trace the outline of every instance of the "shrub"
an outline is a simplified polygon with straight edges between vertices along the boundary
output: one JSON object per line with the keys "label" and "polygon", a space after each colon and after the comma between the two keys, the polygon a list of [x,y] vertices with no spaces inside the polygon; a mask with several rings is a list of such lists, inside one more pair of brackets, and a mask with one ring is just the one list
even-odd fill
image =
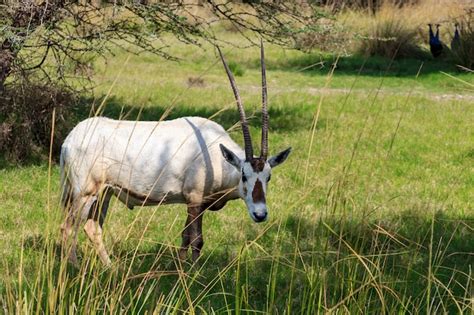
{"label": "shrub", "polygon": [[[345,8],[360,9],[365,9],[371,12],[375,12],[382,7],[388,0],[317,0],[317,3],[333,8],[335,10],[341,10]],[[399,7],[407,6],[416,4],[422,1],[419,0],[390,0],[390,2]]]}
{"label": "shrub", "polygon": [[1,154],[5,159],[17,162],[23,162],[33,158],[41,158],[47,156],[50,144],[53,108],[55,111],[55,126],[53,142],[53,156],[59,156],[60,146],[67,132],[71,126],[67,125],[65,115],[71,115],[75,103],[75,98],[70,92],[54,87],[42,85],[22,84],[19,83],[11,86],[2,94],[0,94],[0,150]]}
{"label": "shrub", "polygon": [[386,6],[374,16],[368,20],[366,34],[360,36],[361,40],[359,45],[358,52],[363,54],[372,56],[376,55],[391,58],[400,58],[411,57],[411,58],[423,56],[423,52],[417,43],[418,39],[417,27],[413,26],[416,23],[411,23],[407,21],[403,14],[400,13],[398,8],[390,6]]}
{"label": "shrub", "polygon": [[322,52],[340,53],[346,55],[352,43],[353,36],[339,23],[333,19],[319,19],[315,25],[304,28],[300,33],[295,36],[295,48],[304,51],[310,51],[315,48]]}
{"label": "shrub", "polygon": [[230,69],[235,76],[243,76],[245,72],[245,69],[239,64],[233,61],[230,61],[228,64]]}
{"label": "shrub", "polygon": [[466,11],[466,15],[463,16],[459,22],[460,28],[460,35],[459,42],[457,46],[453,47],[452,52],[456,63],[471,70],[474,70],[474,9]]}
{"label": "shrub", "polygon": [[188,77],[187,82],[188,87],[204,87],[205,85],[204,79],[202,77],[198,77],[192,76],[190,77]]}

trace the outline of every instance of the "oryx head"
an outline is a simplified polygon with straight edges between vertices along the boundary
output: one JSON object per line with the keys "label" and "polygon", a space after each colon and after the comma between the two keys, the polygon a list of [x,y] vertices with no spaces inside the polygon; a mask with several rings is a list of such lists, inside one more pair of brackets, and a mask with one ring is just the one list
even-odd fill
{"label": "oryx head", "polygon": [[238,187],[240,196],[245,202],[251,218],[256,222],[261,222],[267,219],[266,193],[268,182],[270,181],[272,168],[284,162],[287,158],[291,150],[291,147],[285,150],[272,157],[268,158],[268,122],[267,99],[266,71],[265,68],[263,43],[262,41],[261,46],[262,91],[262,128],[261,153],[259,157],[254,157],[251,138],[242,102],[233,76],[218,46],[217,47],[226,71],[237,103],[244,140],[245,150],[245,159],[241,159],[233,152],[221,144],[220,147],[224,158],[240,172],[241,176]]}

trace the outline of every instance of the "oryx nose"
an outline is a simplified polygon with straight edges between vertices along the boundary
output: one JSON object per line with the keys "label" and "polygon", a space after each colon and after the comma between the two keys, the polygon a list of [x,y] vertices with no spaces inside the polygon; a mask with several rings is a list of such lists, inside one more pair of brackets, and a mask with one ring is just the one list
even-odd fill
{"label": "oryx nose", "polygon": [[259,222],[261,222],[265,220],[267,216],[267,213],[265,212],[261,213],[263,212],[253,212],[253,214],[256,220],[254,221]]}

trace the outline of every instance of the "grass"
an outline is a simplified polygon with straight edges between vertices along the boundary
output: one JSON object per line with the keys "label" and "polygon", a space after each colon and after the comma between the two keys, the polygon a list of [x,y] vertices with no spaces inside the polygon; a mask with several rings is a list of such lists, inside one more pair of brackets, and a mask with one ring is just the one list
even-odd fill
{"label": "grass", "polygon": [[[290,145],[294,150],[288,161],[274,171],[268,194],[270,221],[260,225],[252,223],[241,201],[230,202],[222,211],[206,213],[204,220],[205,247],[197,265],[182,264],[175,258],[186,213],[183,205],[143,208],[130,211],[114,199],[105,226],[106,244],[113,257],[113,266],[107,269],[101,266],[85,236],[80,236],[81,265],[77,270],[61,261],[59,255],[59,224],[63,218],[59,205],[58,167],[53,165],[51,177],[46,162],[18,167],[4,162],[0,174],[0,306],[6,313],[153,313],[327,313],[472,313],[474,226],[472,162],[474,158],[472,88],[443,74],[441,70],[473,84],[472,78],[455,72],[447,65],[426,61],[419,77],[415,78],[421,62],[401,61],[386,72],[387,59],[341,58],[327,89],[323,88],[328,76],[332,56],[323,56],[325,68],[300,70],[320,60],[317,55],[305,55],[267,45],[267,56],[270,114],[270,152],[274,153]],[[238,120],[230,88],[212,49],[203,49],[176,44],[171,48],[183,58],[178,64],[147,55],[129,57],[120,53],[105,63],[97,63],[97,95],[105,95],[113,84],[111,95],[105,103],[104,115],[131,119],[156,120],[173,104],[170,118],[188,115],[211,116],[225,107],[214,119],[228,129]],[[258,65],[258,49],[236,50],[228,47],[223,50],[228,59],[246,70],[237,79],[248,112],[253,113],[251,132],[255,138],[259,138],[260,79]],[[204,83],[197,86],[187,84],[190,77],[202,77]],[[240,132],[232,132],[232,137],[241,144]],[[316,134],[310,151],[309,144],[313,128]],[[320,103],[319,120],[313,124]]]}

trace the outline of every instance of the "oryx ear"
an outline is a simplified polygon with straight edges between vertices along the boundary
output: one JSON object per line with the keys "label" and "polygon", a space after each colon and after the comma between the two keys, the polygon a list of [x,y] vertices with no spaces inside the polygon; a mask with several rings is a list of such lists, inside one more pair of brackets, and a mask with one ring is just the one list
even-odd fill
{"label": "oryx ear", "polygon": [[242,161],[230,150],[223,145],[224,144],[219,144],[222,154],[226,160],[228,162],[238,169],[240,170]]}
{"label": "oryx ear", "polygon": [[277,166],[285,161],[291,152],[291,147],[290,147],[285,150],[270,158],[268,160],[269,165],[273,168],[273,167]]}

